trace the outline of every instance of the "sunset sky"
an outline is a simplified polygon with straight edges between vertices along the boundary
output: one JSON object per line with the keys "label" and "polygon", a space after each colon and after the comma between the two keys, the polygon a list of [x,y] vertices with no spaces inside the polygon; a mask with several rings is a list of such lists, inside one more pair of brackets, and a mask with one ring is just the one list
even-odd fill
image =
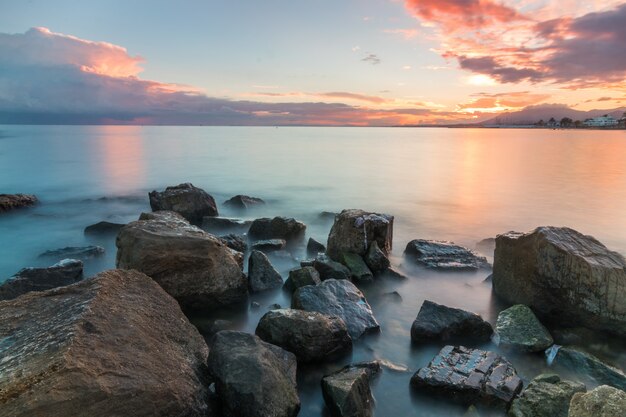
{"label": "sunset sky", "polygon": [[563,104],[581,110],[626,107],[626,2],[609,0],[506,0],[451,0],[181,1],[77,1],[0,0],[0,120],[99,123],[246,124],[308,124],[387,125],[468,122],[488,119],[496,113],[541,104]]}

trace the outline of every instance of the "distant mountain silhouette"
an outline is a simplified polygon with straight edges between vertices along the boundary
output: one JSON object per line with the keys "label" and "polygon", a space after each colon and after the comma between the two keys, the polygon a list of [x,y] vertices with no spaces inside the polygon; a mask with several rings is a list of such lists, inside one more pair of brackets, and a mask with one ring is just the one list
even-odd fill
{"label": "distant mountain silhouette", "polygon": [[541,120],[548,121],[551,117],[558,121],[565,117],[571,118],[573,121],[579,120],[583,121],[588,118],[597,117],[607,114],[619,119],[626,110],[626,107],[614,109],[599,109],[587,111],[582,111],[573,109],[561,104],[540,104],[542,105],[529,106],[519,111],[502,113],[495,117],[479,123],[482,125],[522,125],[533,124]]}

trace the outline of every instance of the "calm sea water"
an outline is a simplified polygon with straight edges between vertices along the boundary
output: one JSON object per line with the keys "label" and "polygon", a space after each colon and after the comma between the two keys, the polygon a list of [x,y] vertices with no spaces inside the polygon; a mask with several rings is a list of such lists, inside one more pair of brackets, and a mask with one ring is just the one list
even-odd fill
{"label": "calm sea water", "polygon": [[[0,282],[24,267],[51,264],[37,257],[43,251],[69,246],[102,245],[108,252],[103,258],[85,261],[88,276],[115,266],[115,238],[89,239],[83,235],[84,227],[99,221],[128,222],[136,219],[140,212],[149,210],[147,191],[188,181],[212,194],[220,204],[233,195],[246,194],[263,198],[269,203],[263,208],[249,213],[249,218],[279,215],[296,217],[308,224],[307,235],[325,242],[331,224],[318,218],[318,212],[357,208],[395,214],[393,262],[403,264],[402,252],[407,242],[415,238],[445,239],[473,248],[478,240],[511,230],[526,231],[540,225],[568,226],[596,237],[612,249],[626,254],[626,131],[357,128],[343,128],[40,126],[0,126],[0,193],[34,193],[42,200],[39,207],[0,215]],[[299,369],[299,386],[302,403],[301,416],[319,416],[325,413],[319,387],[320,376],[347,362],[377,358],[403,365],[414,371],[428,363],[439,347],[412,348],[409,329],[424,299],[474,311],[493,323],[502,307],[492,296],[490,286],[482,282],[488,273],[444,273],[410,270],[407,282],[382,282],[363,289],[382,327],[382,335],[359,340],[352,357],[338,363]],[[461,416],[465,409],[412,394],[408,386],[411,373],[385,371],[374,387],[378,415]],[[221,314],[234,321],[234,328],[252,332],[270,303],[290,304],[281,290],[255,296],[262,308]],[[626,367],[624,342],[600,338],[582,346],[616,365]],[[508,356],[526,381],[547,368],[542,355]],[[296,263],[282,259],[273,260],[284,276]],[[393,290],[400,292],[403,302],[391,302],[382,295]],[[233,215],[220,205],[221,214]],[[303,258],[305,253],[296,251],[295,258]]]}

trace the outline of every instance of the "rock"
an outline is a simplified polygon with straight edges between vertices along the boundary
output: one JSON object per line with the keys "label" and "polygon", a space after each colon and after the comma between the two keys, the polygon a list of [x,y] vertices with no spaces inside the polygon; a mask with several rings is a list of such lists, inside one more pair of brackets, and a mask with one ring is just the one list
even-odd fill
{"label": "rock", "polygon": [[83,264],[80,260],[70,259],[66,259],[47,268],[24,268],[0,285],[0,300],[10,300],[30,292],[38,292],[73,284],[83,279]]}
{"label": "rock", "polygon": [[355,340],[366,333],[378,331],[380,327],[373,314],[370,306],[361,291],[349,281],[329,279],[316,286],[305,286],[296,290],[292,299],[292,308],[300,309],[308,311],[316,311],[324,314],[338,316],[347,324],[351,338]]}
{"label": "rock", "polygon": [[328,238],[327,253],[333,261],[341,261],[342,253],[354,253],[362,256],[366,254],[371,243],[376,241],[381,251],[387,255],[391,252],[393,236],[393,225],[394,217],[387,214],[372,213],[361,210],[352,209],[350,210],[343,210],[340,214],[336,216]]}
{"label": "rock", "polygon": [[562,381],[558,375],[554,374],[542,374],[533,379],[522,393],[512,403],[508,413],[508,417],[568,417],[570,401],[573,395],[578,392],[586,392],[585,384],[568,381]]}
{"label": "rock", "polygon": [[382,297],[385,299],[389,301],[396,302],[401,302],[403,301],[402,296],[396,291],[392,291],[394,292],[387,292],[382,294]]}
{"label": "rock", "polygon": [[371,380],[381,372],[380,364],[377,362],[364,363],[349,365],[336,372],[326,376],[322,380],[322,392],[326,405],[333,416],[342,417],[369,417],[373,416],[374,401],[370,387]]}
{"label": "rock", "polygon": [[593,237],[584,235],[572,229],[553,227],[539,227],[532,232],[524,234],[512,232],[497,236],[493,274],[493,288],[496,294],[508,303],[529,305],[539,317],[567,323],[573,323],[595,329],[615,333],[622,336],[626,335],[626,259],[617,253],[610,251]]}
{"label": "rock", "polygon": [[370,245],[367,253],[364,258],[365,262],[369,268],[374,274],[378,274],[382,273],[387,270],[390,266],[390,262],[388,258],[382,250],[378,247],[378,243],[374,240]]}
{"label": "rock", "polygon": [[463,415],[463,417],[481,417],[480,414],[477,409],[474,405],[470,405],[466,411]]}
{"label": "rock", "polygon": [[102,256],[105,254],[105,248],[98,246],[87,246],[83,247],[67,247],[54,250],[50,250],[42,253],[37,257],[42,258],[50,258],[54,259],[59,260],[70,258],[75,259],[80,259],[84,260]]}
{"label": "rock", "polygon": [[313,262],[313,266],[319,273],[321,280],[336,279],[341,279],[350,280],[351,273],[349,269],[345,266],[338,262],[332,260],[325,255],[319,255]]}
{"label": "rock", "polygon": [[268,310],[273,310],[280,309],[282,308],[280,304],[276,303],[275,303],[268,306]]}
{"label": "rock", "polygon": [[452,270],[476,270],[489,267],[487,260],[468,249],[451,242],[419,239],[415,239],[408,243],[404,253],[407,258],[424,267],[433,269]]}
{"label": "rock", "polygon": [[86,227],[84,230],[84,235],[108,235],[117,234],[121,228],[124,224],[108,222],[106,221],[102,221],[97,223],[96,223]]}
{"label": "rock", "polygon": [[266,240],[261,240],[257,241],[252,244],[252,249],[265,252],[270,252],[282,250],[286,247],[286,241],[283,239],[268,239]]}
{"label": "rock", "polygon": [[163,287],[169,294],[176,298],[184,309],[206,311],[244,301],[247,297],[247,281],[241,269],[243,258],[241,253],[231,250],[215,237],[190,224],[180,216],[172,212],[156,212],[144,217],[153,219],[132,222],[123,227],[118,235],[116,243],[118,249],[116,263],[119,268],[138,270],[147,274]]}
{"label": "rock", "polygon": [[622,390],[626,390],[626,377],[622,371],[606,364],[594,356],[576,349],[554,345],[546,351],[548,360],[548,364],[560,368],[576,373],[584,378],[599,384],[609,385]]}
{"label": "rock", "polygon": [[222,403],[224,415],[246,417],[296,417],[300,408],[300,402],[296,388],[296,356],[277,346],[264,342],[257,336],[241,332],[223,331],[216,334],[212,340],[208,362],[209,371],[215,380],[216,392]]}
{"label": "rock", "polygon": [[493,352],[471,349],[463,347],[445,346],[426,367],[419,369],[412,377],[411,384],[413,388],[444,397],[449,400],[465,404],[485,403],[491,405],[507,406],[518,394],[522,389],[523,384],[512,365],[504,358]]}
{"label": "rock", "polygon": [[195,225],[201,225],[205,216],[217,216],[218,212],[214,198],[203,190],[194,186],[190,183],[186,183],[175,186],[167,187],[165,191],[159,192],[155,190],[149,193],[150,204],[152,211],[173,211],[180,214],[191,223]]}
{"label": "rock", "polygon": [[219,240],[231,249],[242,253],[246,252],[248,248],[246,236],[242,235],[233,234],[229,234],[219,237]]}
{"label": "rock", "polygon": [[338,213],[327,211],[323,211],[318,214],[318,218],[323,221],[330,222],[334,221],[335,217],[339,214]]}
{"label": "rock", "polygon": [[332,360],[352,350],[352,340],[348,332],[347,326],[341,318],[318,313],[293,309],[280,309],[267,312],[261,319],[256,329],[256,334],[266,342],[279,346],[288,351],[294,353],[299,361],[306,362]]}
{"label": "rock", "polygon": [[360,283],[369,282],[373,282],[373,275],[365,263],[361,256],[353,253],[345,253],[341,255],[342,263],[347,266],[350,271],[350,275],[353,280]]}
{"label": "rock", "polygon": [[569,417],[623,417],[626,409],[626,392],[604,385],[586,393],[578,393],[574,395],[570,404],[570,408]]}
{"label": "rock", "polygon": [[16,417],[47,416],[90,416],[94,417],[123,416],[206,416],[208,412],[206,370],[208,350],[203,338],[182,313],[177,303],[150,278],[136,271],[111,270],[73,285],[41,292],[33,292],[13,300],[0,303],[0,340],[2,344],[2,362],[0,366],[0,415]]}
{"label": "rock", "polygon": [[317,285],[321,283],[321,280],[319,274],[315,268],[308,266],[303,267],[289,271],[289,276],[285,283],[285,288],[292,292],[301,287],[308,285]]}
{"label": "rock", "polygon": [[243,195],[237,195],[224,202],[224,206],[234,209],[241,210],[245,210],[257,206],[261,205],[265,205],[265,201],[260,198]]}
{"label": "rock", "polygon": [[19,208],[31,207],[38,203],[37,197],[33,195],[23,194],[0,194],[0,213]]}
{"label": "rock", "polygon": [[208,322],[203,321],[199,323],[194,323],[198,329],[200,333],[204,336],[211,336],[215,334],[220,331],[227,330],[231,329],[234,325],[233,321],[222,319],[218,319]]}
{"label": "rock", "polygon": [[476,249],[481,253],[488,256],[493,256],[495,249],[496,243],[496,239],[494,238],[486,238],[476,243]]}
{"label": "rock", "polygon": [[320,253],[326,252],[326,248],[323,244],[312,238],[309,238],[308,242],[307,243],[307,252],[309,255],[316,256]]}
{"label": "rock", "polygon": [[496,345],[525,352],[536,352],[543,351],[553,344],[553,339],[549,332],[541,323],[534,314],[530,308],[524,305],[515,305],[501,312],[498,316],[496,324],[496,332],[494,335],[494,341]]}
{"label": "rock", "polygon": [[459,309],[448,307],[425,299],[416,318],[411,327],[411,338],[414,343],[426,343],[436,341],[446,341],[462,339],[478,342],[483,342],[489,340],[493,332],[491,325],[476,314]]}
{"label": "rock", "polygon": [[246,233],[250,226],[251,222],[250,220],[245,220],[221,217],[204,216],[202,220],[201,227],[202,229],[212,233],[220,233],[230,231],[236,231],[242,233]]}
{"label": "rock", "polygon": [[250,255],[248,265],[248,277],[250,290],[253,292],[258,292],[281,287],[283,284],[283,280],[280,274],[275,269],[265,254],[257,250],[253,250]]}
{"label": "rock", "polygon": [[386,277],[394,279],[404,280],[408,279],[407,276],[393,266],[391,266],[385,270],[382,274],[383,277]]}
{"label": "rock", "polygon": [[283,239],[288,241],[301,239],[304,235],[306,228],[305,224],[292,218],[280,217],[271,218],[262,218],[254,220],[251,225],[248,233],[250,237],[256,240],[273,239]]}

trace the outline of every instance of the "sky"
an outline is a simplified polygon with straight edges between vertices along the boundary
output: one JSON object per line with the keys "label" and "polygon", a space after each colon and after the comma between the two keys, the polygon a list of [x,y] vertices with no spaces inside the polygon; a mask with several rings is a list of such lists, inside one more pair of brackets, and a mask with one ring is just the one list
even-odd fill
{"label": "sky", "polygon": [[397,125],[458,123],[486,120],[501,112],[519,110],[527,106],[561,104],[580,110],[611,109],[626,106],[626,2],[622,0],[504,0],[279,0],[83,1],[0,0],[0,122],[264,125]]}

